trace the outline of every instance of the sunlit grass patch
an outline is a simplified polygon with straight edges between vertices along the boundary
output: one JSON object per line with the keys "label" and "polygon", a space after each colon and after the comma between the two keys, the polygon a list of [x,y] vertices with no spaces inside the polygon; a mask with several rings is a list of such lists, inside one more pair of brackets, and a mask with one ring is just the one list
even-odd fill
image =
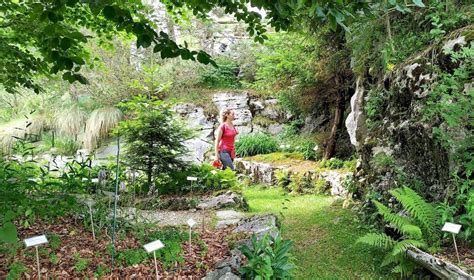
{"label": "sunlit grass patch", "polygon": [[272,213],[276,214],[283,213],[281,220],[283,237],[291,239],[295,242],[293,251],[298,268],[295,279],[388,279],[386,272],[379,268],[382,254],[355,243],[358,237],[364,235],[367,231],[351,210],[342,208],[341,204],[334,197],[315,195],[292,196],[285,202],[286,197],[281,189],[253,187],[244,189],[244,195],[248,201],[251,213]]}

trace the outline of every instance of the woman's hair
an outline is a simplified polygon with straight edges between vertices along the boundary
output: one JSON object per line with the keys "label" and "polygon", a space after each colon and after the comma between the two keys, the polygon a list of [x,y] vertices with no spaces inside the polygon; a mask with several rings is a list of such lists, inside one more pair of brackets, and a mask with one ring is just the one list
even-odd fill
{"label": "woman's hair", "polygon": [[226,121],[227,117],[232,111],[232,109],[228,108],[226,108],[222,110],[220,114],[220,119],[221,123],[224,123]]}

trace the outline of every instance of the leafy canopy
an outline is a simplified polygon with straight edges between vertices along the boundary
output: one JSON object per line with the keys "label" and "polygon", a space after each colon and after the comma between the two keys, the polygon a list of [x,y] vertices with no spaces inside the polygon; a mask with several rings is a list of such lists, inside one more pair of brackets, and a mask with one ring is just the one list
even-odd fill
{"label": "leafy canopy", "polygon": [[[155,25],[147,16],[147,10],[140,0],[121,1],[101,0],[50,0],[44,1],[24,0],[0,1],[0,27],[0,81],[7,91],[14,92],[19,87],[31,88],[38,93],[42,88],[34,79],[39,75],[62,74],[62,78],[72,83],[76,81],[86,85],[87,80],[80,72],[83,66],[90,63],[89,52],[84,44],[94,35],[110,40],[119,32],[125,32],[134,35],[137,47],[153,47],[153,51],[160,54],[162,58],[180,57],[186,60],[196,60],[205,64],[216,64],[206,52],[189,50],[187,44],[179,45],[170,38],[167,33],[156,29]],[[204,17],[214,8],[223,8],[225,12],[248,24],[247,30],[250,35],[255,37],[255,41],[262,42],[267,39],[265,23],[278,30],[288,30],[293,22],[298,22],[299,13],[303,13],[309,17],[327,20],[334,29],[338,24],[342,26],[347,18],[354,17],[355,13],[369,7],[362,1],[349,1],[345,0],[331,1],[322,0],[314,1],[279,1],[247,0],[242,1],[226,0],[199,1],[195,0],[162,0],[169,11],[184,9],[192,11],[195,16]],[[266,11],[267,22],[262,21],[262,15],[249,8],[254,7]]]}

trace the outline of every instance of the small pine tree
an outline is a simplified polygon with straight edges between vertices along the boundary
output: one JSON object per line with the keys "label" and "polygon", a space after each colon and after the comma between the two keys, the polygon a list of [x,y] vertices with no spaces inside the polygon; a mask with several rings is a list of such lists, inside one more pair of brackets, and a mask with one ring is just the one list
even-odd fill
{"label": "small pine tree", "polygon": [[125,158],[128,164],[133,168],[144,172],[147,177],[147,186],[150,187],[153,181],[157,176],[185,168],[187,164],[182,158],[188,150],[183,143],[190,135],[190,131],[183,126],[175,116],[170,106],[160,100],[154,99],[148,99],[143,96],[137,96],[129,101],[120,103],[120,107],[126,114],[126,119],[120,122],[114,132],[124,138],[126,151]]}

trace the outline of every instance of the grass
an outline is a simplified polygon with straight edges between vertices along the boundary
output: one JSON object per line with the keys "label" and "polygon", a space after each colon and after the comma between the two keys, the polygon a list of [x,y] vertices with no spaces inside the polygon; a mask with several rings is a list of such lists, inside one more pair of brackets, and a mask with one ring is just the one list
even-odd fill
{"label": "grass", "polygon": [[296,279],[390,279],[387,272],[379,268],[383,254],[355,243],[356,239],[369,231],[363,228],[354,213],[347,209],[343,209],[340,203],[332,197],[312,195],[292,196],[285,204],[288,209],[283,210],[284,195],[283,191],[275,188],[269,189],[258,187],[244,188],[244,195],[248,201],[251,213],[271,213],[278,214],[283,211],[282,225],[281,225],[283,237],[294,241],[293,253],[298,269],[296,273]]}
{"label": "grass", "polygon": [[303,156],[301,153],[295,152],[291,153],[287,152],[273,152],[275,153],[265,154],[261,154],[245,158],[253,161],[270,162],[268,163],[283,164],[287,164],[293,162],[293,160],[304,160]]}

